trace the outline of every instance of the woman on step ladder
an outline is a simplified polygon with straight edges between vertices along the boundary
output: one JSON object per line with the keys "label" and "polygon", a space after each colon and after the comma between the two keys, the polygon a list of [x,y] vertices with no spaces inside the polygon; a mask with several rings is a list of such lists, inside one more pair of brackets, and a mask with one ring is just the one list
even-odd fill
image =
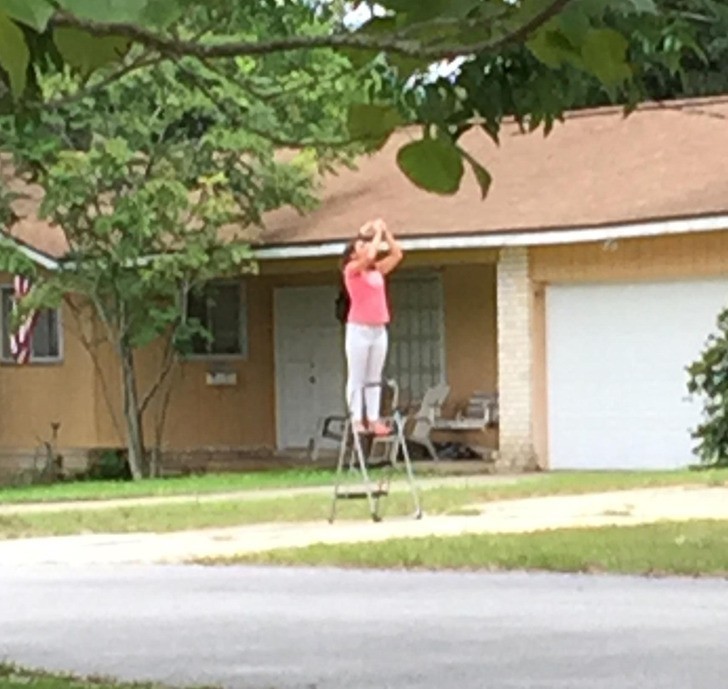
{"label": "woman on step ladder", "polygon": [[402,249],[382,219],[364,224],[357,237],[346,246],[342,261],[343,282],[348,300],[345,343],[347,366],[347,402],[350,406],[354,432],[359,433],[369,432],[379,436],[388,434],[391,430],[381,419],[381,389],[382,373],[388,349],[388,335],[387,328],[390,318],[385,285],[385,277],[394,270],[403,258]]}

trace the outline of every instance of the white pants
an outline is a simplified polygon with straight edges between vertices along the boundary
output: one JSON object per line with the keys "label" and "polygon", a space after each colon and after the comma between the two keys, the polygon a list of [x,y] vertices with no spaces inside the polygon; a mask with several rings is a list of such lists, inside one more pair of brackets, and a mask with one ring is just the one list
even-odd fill
{"label": "white pants", "polygon": [[352,416],[355,422],[361,422],[364,417],[364,402],[369,422],[379,419],[381,402],[381,387],[364,388],[365,385],[374,383],[379,384],[382,380],[382,373],[388,349],[388,334],[386,326],[382,325],[373,326],[347,323],[346,328],[345,348],[347,361],[347,402],[351,407]]}

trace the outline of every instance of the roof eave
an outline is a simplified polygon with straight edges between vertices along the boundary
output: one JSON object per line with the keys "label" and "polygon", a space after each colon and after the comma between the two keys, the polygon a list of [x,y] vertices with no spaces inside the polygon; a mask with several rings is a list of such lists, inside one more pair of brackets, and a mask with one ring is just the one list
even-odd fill
{"label": "roof eave", "polygon": [[15,245],[20,252],[35,264],[47,270],[56,270],[59,265],[59,261],[50,255],[37,249],[8,233],[0,230],[0,234]]}
{"label": "roof eave", "polygon": [[[559,229],[458,234],[401,238],[400,242],[404,251],[425,251],[488,248],[497,249],[509,247],[541,246],[613,241],[624,239],[697,233],[728,230],[728,215],[710,216],[618,224],[607,226],[577,227]],[[256,248],[254,254],[257,260],[280,260],[322,258],[340,255],[347,243],[343,240],[291,245],[267,246]]]}
{"label": "roof eave", "polygon": [[[471,249],[499,249],[509,247],[542,246],[597,242],[605,242],[634,238],[664,236],[728,230],[728,214],[620,224],[607,226],[577,227],[559,229],[458,234],[450,234],[446,236],[426,236],[403,238],[401,242],[404,251],[441,251]],[[343,239],[328,242],[256,247],[253,256],[260,261],[323,258],[341,255],[346,243]],[[4,233],[7,238],[14,242],[20,251],[36,264],[47,270],[58,270],[60,261]]]}

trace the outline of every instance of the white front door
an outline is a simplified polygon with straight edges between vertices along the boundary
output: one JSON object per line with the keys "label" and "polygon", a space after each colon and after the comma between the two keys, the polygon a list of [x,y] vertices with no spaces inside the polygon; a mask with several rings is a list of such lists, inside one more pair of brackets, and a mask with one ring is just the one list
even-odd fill
{"label": "white front door", "polygon": [[556,285],[548,287],[546,292],[549,465],[555,469],[666,469],[684,466],[697,460],[692,453],[691,431],[700,421],[700,403],[688,398],[686,366],[698,358],[708,335],[714,330],[717,315],[728,303],[728,280],[717,279],[648,283]]}
{"label": "white front door", "polygon": [[274,297],[276,389],[277,397],[277,443],[279,449],[305,448],[315,432],[319,417],[342,413],[344,406],[344,370],[343,329],[335,318],[335,301],[338,288],[331,286],[289,287],[276,289]]}

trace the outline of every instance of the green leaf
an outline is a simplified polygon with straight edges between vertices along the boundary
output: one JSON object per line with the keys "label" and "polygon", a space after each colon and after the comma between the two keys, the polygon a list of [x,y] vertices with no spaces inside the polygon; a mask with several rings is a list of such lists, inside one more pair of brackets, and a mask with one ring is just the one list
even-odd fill
{"label": "green leaf", "polygon": [[658,10],[654,0],[628,0],[634,7],[635,11],[642,13],[657,14]]}
{"label": "green leaf", "polygon": [[388,54],[387,59],[390,64],[396,68],[400,79],[406,79],[416,72],[426,71],[432,63],[430,59],[414,58],[399,54]]}
{"label": "green leaf", "polygon": [[[392,17],[374,17],[362,26],[356,32],[357,35],[378,36],[393,34],[396,28],[396,20]],[[381,51],[363,48],[342,48],[339,52],[345,55],[350,61],[355,68],[359,68],[370,63],[379,55]]]}
{"label": "green leaf", "polygon": [[147,6],[143,13],[143,20],[148,22],[158,28],[165,28],[180,18],[184,12],[184,7],[179,0],[150,0],[147,4]]}
{"label": "green leaf", "polygon": [[380,146],[384,144],[390,135],[397,127],[402,126],[404,122],[398,111],[391,107],[368,104],[354,104],[349,108],[348,117],[348,127],[350,135],[355,141],[375,142]]}
{"label": "green leaf", "polygon": [[159,0],[57,0],[60,8],[79,18],[97,22],[110,23],[124,22],[139,23],[143,21],[148,10],[148,4],[157,2]]}
{"label": "green leaf", "polygon": [[25,275],[32,278],[36,275],[37,265],[20,250],[19,246],[16,242],[5,235],[0,234],[0,271],[15,274]]}
{"label": "green leaf", "polygon": [[399,14],[405,14],[408,22],[421,22],[437,18],[463,18],[471,11],[482,4],[481,0],[382,0],[379,4]]}
{"label": "green leaf", "polygon": [[129,47],[129,42],[126,38],[110,36],[106,37],[96,37],[82,30],[73,28],[61,28],[54,31],[54,41],[64,60],[83,75],[88,75],[103,65],[119,60],[125,54]]}
{"label": "green leaf", "polygon": [[492,182],[492,177],[488,170],[466,151],[458,146],[458,149],[463,157],[469,164],[473,172],[481,191],[481,198],[485,199],[489,192]]}
{"label": "green leaf", "polygon": [[527,42],[527,46],[531,53],[540,61],[547,66],[556,69],[566,63],[574,64],[579,62],[581,56],[579,52],[566,35],[551,22],[540,30]]}
{"label": "green leaf", "polygon": [[6,14],[0,14],[0,66],[7,72],[13,96],[17,98],[24,92],[27,81],[27,71],[30,58],[30,54],[22,31]]}
{"label": "green leaf", "polygon": [[594,17],[603,17],[607,11],[615,12],[623,15],[634,14],[657,14],[658,10],[654,0],[579,0],[578,6],[587,14]]}
{"label": "green leaf", "polygon": [[580,44],[591,27],[591,23],[586,13],[582,11],[578,4],[571,4],[558,16],[554,23],[566,38],[572,47]]}
{"label": "green leaf", "polygon": [[581,50],[585,68],[591,72],[606,86],[617,86],[630,79],[632,75],[632,71],[627,59],[628,42],[624,36],[618,32],[611,29],[592,29],[587,34]]}
{"label": "green leaf", "polygon": [[54,11],[53,6],[46,0],[0,0],[0,12],[17,21],[30,27],[39,32],[45,31],[49,20]]}
{"label": "green leaf", "polygon": [[462,155],[454,145],[445,139],[425,139],[407,144],[398,151],[397,162],[402,172],[417,186],[425,190],[443,195],[453,195],[458,191],[464,171]]}

